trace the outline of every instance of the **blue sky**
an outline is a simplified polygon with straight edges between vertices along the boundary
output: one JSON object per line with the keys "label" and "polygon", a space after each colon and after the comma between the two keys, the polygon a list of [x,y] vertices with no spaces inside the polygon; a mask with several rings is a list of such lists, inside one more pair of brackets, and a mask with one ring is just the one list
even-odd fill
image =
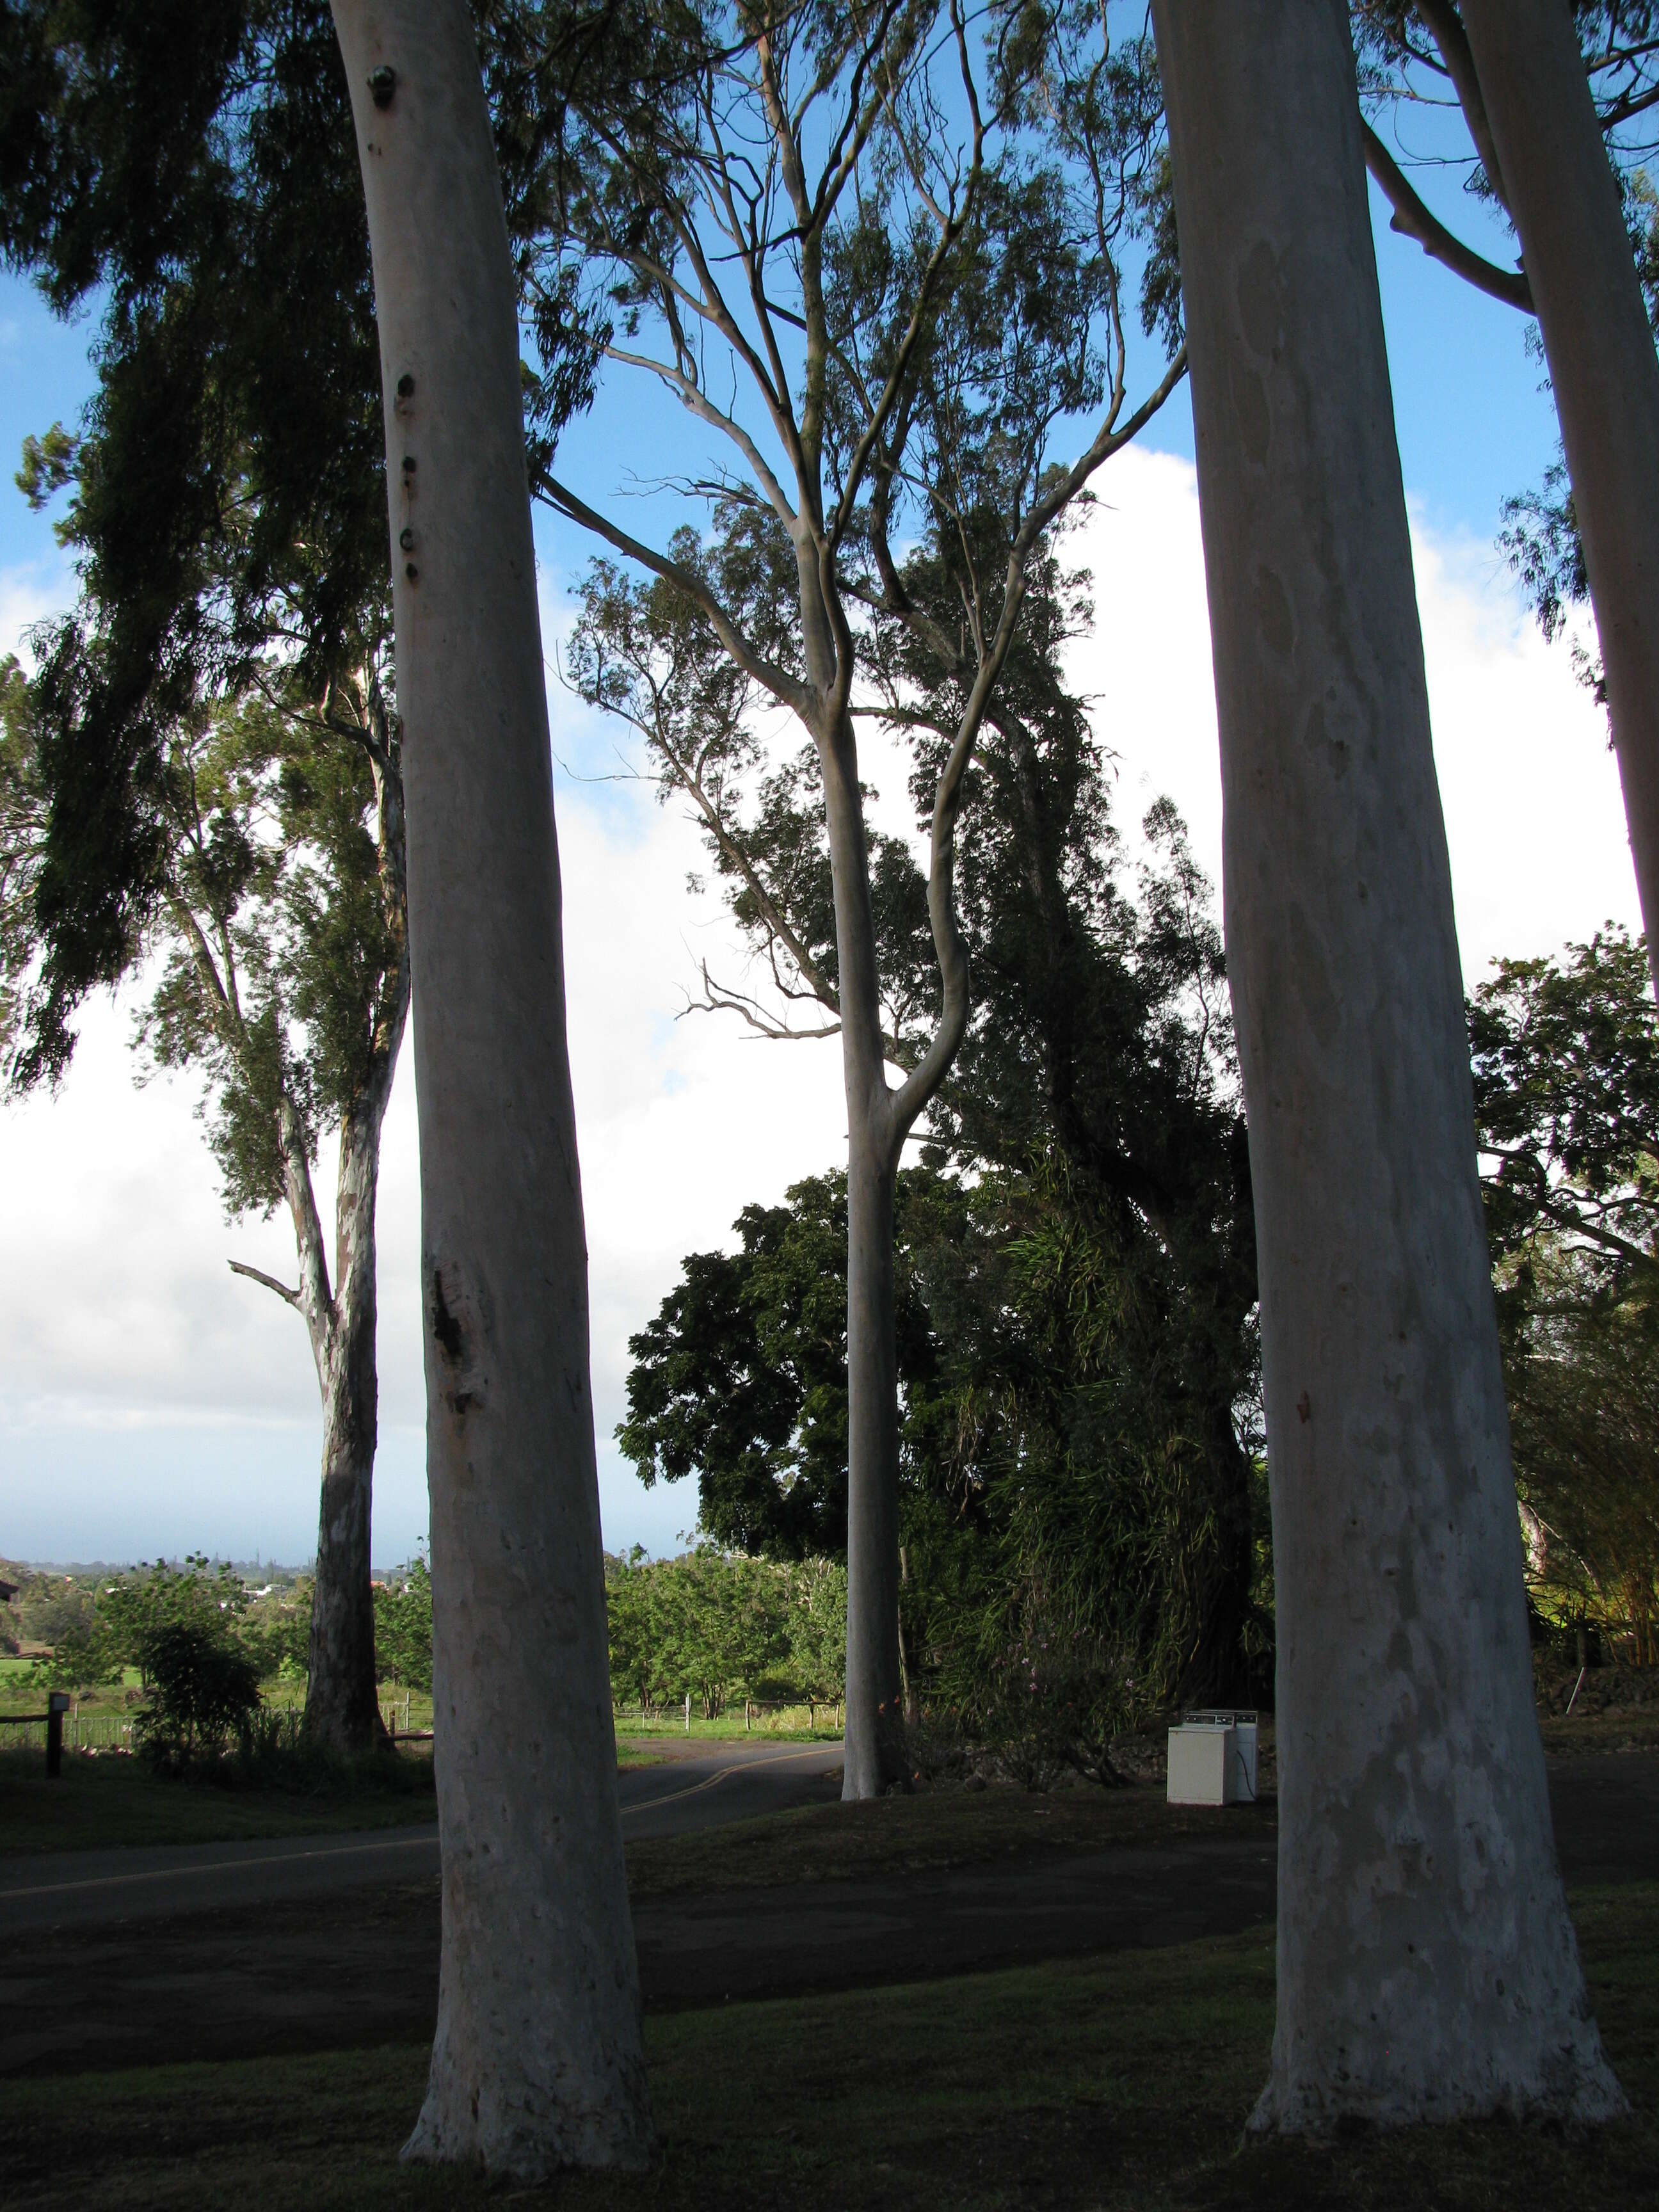
{"label": "blue sky", "polygon": [[[195,1548],[299,1560],[313,1543],[317,1436],[314,1383],[295,1316],[223,1272],[230,1255],[285,1273],[293,1261],[284,1224],[224,1224],[186,1084],[133,1091],[125,1041],[132,1002],[90,1010],[82,1051],[60,1098],[0,1110],[12,1205],[1,1237],[0,1555],[117,1559]],[[1553,410],[1517,314],[1471,291],[1389,231],[1378,208],[1378,256],[1402,461],[1413,519],[1466,969],[1498,950],[1548,951],[1612,913],[1635,918],[1616,792],[1594,713],[1522,617],[1493,541],[1504,497],[1536,484],[1555,450]],[[606,1541],[672,1550],[696,1513],[689,1491],[642,1492],[608,1441],[620,1409],[627,1341],[672,1285],[681,1254],[721,1240],[738,1208],[834,1160],[844,1130],[833,1046],[773,1051],[675,1012],[696,957],[730,944],[717,909],[683,890],[698,848],[683,823],[633,788],[561,779],[573,1044],[593,1268],[594,1368]],[[1133,466],[1107,472],[1089,545],[1101,614],[1097,654],[1114,694],[1123,815],[1171,788],[1213,869],[1219,823],[1185,392],[1154,424]],[[15,277],[0,285],[0,652],[15,647],[21,623],[69,603],[73,586],[46,518],[32,515],[9,479],[24,434],[75,419],[91,389],[88,323],[63,326]],[[389,1124],[382,1203],[382,1439],[374,1527],[377,1562],[404,1557],[424,1529],[413,1128],[405,1069]],[[688,467],[685,418],[647,379],[617,371],[567,439],[560,466],[585,496],[612,507],[625,483]],[[588,553],[580,532],[538,514],[549,657],[568,619],[568,586]],[[554,690],[555,751],[590,775],[611,763],[613,736]],[[1448,170],[1420,174],[1425,194],[1496,258],[1504,243]],[[675,517],[664,496],[625,501],[627,526],[660,542]],[[1568,817],[1583,828],[1570,854],[1554,832]],[[1158,592],[1139,605],[1154,540]]]}

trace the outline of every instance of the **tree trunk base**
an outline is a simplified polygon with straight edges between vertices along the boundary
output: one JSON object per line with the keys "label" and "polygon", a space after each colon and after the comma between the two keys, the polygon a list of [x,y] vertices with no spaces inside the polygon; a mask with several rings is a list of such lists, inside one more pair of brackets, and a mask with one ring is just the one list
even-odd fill
{"label": "tree trunk base", "polygon": [[1334,2071],[1275,2070],[1246,2124],[1249,2136],[1322,2136],[1354,2124],[1386,2132],[1411,2126],[1500,2118],[1520,2123],[1587,2127],[1629,2117],[1630,2106],[1604,2056],[1595,2025],[1586,2019],[1574,2021],[1571,2039],[1565,2045],[1538,2033],[1520,2039],[1509,2066],[1500,2065],[1486,2040],[1469,2036],[1461,2067],[1445,2052],[1439,2065],[1422,2060],[1393,2075],[1373,2064],[1364,2052],[1346,2053]]}
{"label": "tree trunk base", "polygon": [[508,2085],[497,2075],[486,2085],[469,2086],[457,2075],[430,2087],[420,2119],[399,2153],[404,2164],[480,2165],[487,2174],[527,2183],[544,2183],[562,2172],[589,2169],[643,2172],[652,2166],[655,2142],[639,2129],[637,2114],[647,2108],[643,2081],[619,2091],[615,2100],[575,2108],[557,2083]]}

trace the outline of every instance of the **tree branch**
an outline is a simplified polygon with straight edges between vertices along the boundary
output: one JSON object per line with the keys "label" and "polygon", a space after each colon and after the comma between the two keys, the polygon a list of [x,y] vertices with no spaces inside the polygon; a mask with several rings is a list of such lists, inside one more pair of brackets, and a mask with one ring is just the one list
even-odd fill
{"label": "tree branch", "polygon": [[1426,207],[1370,124],[1362,118],[1366,166],[1394,210],[1390,228],[1398,234],[1415,239],[1425,252],[1486,294],[1529,315],[1536,312],[1525,271],[1509,271],[1486,260],[1454,235]]}
{"label": "tree branch", "polygon": [[772,1042],[804,1042],[831,1036],[840,1033],[840,1020],[809,1030],[793,1029],[769,1015],[758,1000],[714,983],[704,962],[699,963],[705,995],[700,1000],[689,999],[679,1017],[694,1011],[736,1012],[747,1024]]}
{"label": "tree branch", "polygon": [[1449,0],[1413,0],[1415,9],[1437,47],[1462,109],[1470,134],[1492,191],[1507,214],[1510,210],[1508,196],[1472,51],[1456,7]]}
{"label": "tree branch", "polygon": [[542,466],[532,472],[532,488],[563,514],[599,537],[621,553],[675,586],[704,612],[729,654],[744,672],[810,728],[811,703],[805,689],[785,671],[756,651],[702,579],[683,565],[643,544],[586,504]]}
{"label": "tree branch", "polygon": [[303,1302],[300,1290],[289,1288],[277,1279],[258,1269],[231,1260],[228,1264],[233,1273],[263,1285],[295,1309],[304,1313]]}

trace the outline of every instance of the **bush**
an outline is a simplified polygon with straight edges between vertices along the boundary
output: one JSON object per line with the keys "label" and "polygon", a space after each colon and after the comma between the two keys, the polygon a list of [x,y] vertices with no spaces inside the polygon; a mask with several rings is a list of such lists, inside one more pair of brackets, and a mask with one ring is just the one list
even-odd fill
{"label": "bush", "polygon": [[220,1760],[228,1748],[248,1739],[260,1701],[257,1666],[218,1624],[201,1620],[167,1620],[147,1630],[138,1643],[138,1659],[150,1691],[149,1706],[138,1718],[139,1748],[155,1764],[172,1772]]}
{"label": "bush", "polygon": [[374,1595],[377,1680],[389,1680],[419,1691],[429,1692],[432,1686],[433,1658],[432,1593],[429,1570],[425,1559],[418,1556],[383,1584],[376,1585]]}

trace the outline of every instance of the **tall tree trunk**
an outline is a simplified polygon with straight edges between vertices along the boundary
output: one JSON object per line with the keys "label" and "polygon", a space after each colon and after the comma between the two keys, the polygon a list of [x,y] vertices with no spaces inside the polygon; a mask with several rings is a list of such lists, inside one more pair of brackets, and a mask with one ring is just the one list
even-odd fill
{"label": "tall tree trunk", "polygon": [[844,1085],[848,1120],[848,1618],[843,1796],[848,1802],[874,1797],[904,1778],[898,1615],[898,1423],[893,1231],[896,1169],[901,1146],[885,1073],[879,1018],[879,979],[854,738],[848,724],[835,745],[821,746],[836,921]]}
{"label": "tall tree trunk", "polygon": [[1463,0],[1462,11],[1546,349],[1594,604],[1638,885],[1654,975],[1659,981],[1659,361],[1568,0]]}
{"label": "tall tree trunk", "polygon": [[1270,2076],[1251,2124],[1259,2130],[1322,2129],[1350,2114],[1386,2124],[1501,2111],[1598,2119],[1623,2108],[1591,2018],[1554,1854],[1531,1677],[1516,1510],[1477,1170],[1459,962],[1367,202],[1346,0],[1153,0],[1174,160],[1222,756],[1225,927],[1255,1187],[1279,1619],[1277,1706],[1280,1772],[1278,2015]]}
{"label": "tall tree trunk", "polygon": [[617,1808],[589,1366],[586,1249],[566,1041],[558,865],[522,422],[514,283],[471,18],[462,0],[333,0],[365,178],[381,352],[406,807],[416,1079],[420,1129],[442,1932],[438,2020],[426,2101],[404,2154],[534,2177],[563,2166],[643,2166],[651,2147],[637,1980]]}
{"label": "tall tree trunk", "polygon": [[323,1417],[322,1479],[305,1718],[307,1733],[339,1749],[361,1752],[383,1733],[379,1712],[370,1554],[373,1477],[378,1430],[377,1321],[374,1222],[380,1133],[396,1048],[382,1079],[341,1129],[337,1206],[337,1268],[333,1308],[319,1374]]}
{"label": "tall tree trunk", "polygon": [[890,1139],[849,1098],[848,1337],[848,1621],[843,1797],[847,1802],[876,1797],[904,1778],[899,1626],[898,1431],[894,1265],[895,1170]]}

